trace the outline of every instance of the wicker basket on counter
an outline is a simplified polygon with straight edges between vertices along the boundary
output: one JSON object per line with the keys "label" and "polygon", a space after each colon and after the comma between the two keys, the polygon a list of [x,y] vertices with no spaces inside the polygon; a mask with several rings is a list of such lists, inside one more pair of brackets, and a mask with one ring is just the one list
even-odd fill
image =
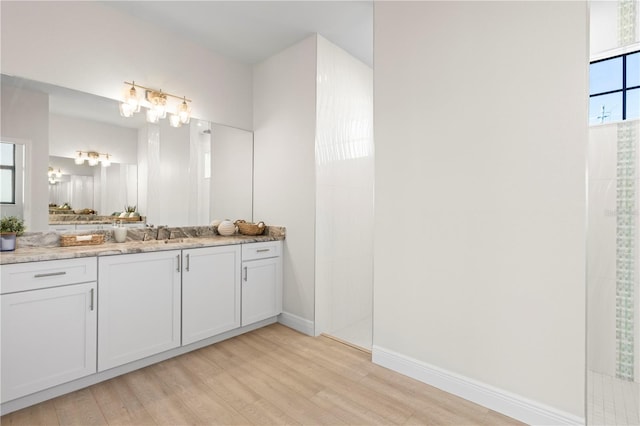
{"label": "wicker basket on counter", "polygon": [[104,242],[104,234],[91,234],[89,235],[60,235],[60,246],[63,247],[79,246],[90,245],[98,245]]}
{"label": "wicker basket on counter", "polygon": [[249,223],[244,220],[237,220],[234,224],[238,227],[238,231],[240,234],[252,236],[261,235],[263,234],[266,228],[265,224],[261,221],[256,224],[252,223]]}

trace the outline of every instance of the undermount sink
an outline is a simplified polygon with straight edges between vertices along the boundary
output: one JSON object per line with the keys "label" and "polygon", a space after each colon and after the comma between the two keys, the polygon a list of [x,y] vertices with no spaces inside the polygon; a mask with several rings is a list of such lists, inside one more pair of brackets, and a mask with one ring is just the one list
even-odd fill
{"label": "undermount sink", "polygon": [[175,239],[162,239],[158,240],[152,239],[143,241],[143,243],[148,244],[166,244],[179,243],[184,242],[184,238],[177,238]]}

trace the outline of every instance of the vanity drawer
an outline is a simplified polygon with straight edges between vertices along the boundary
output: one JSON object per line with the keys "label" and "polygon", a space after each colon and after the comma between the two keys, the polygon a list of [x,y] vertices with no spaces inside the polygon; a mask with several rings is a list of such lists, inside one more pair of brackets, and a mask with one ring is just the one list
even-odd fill
{"label": "vanity drawer", "polygon": [[277,257],[281,255],[282,241],[271,241],[269,242],[254,243],[242,244],[242,261],[261,259],[266,258]]}
{"label": "vanity drawer", "polygon": [[87,257],[84,258],[44,261],[14,264],[0,265],[0,294],[12,293],[22,291],[46,288],[70,284],[89,282],[97,280],[97,257]]}

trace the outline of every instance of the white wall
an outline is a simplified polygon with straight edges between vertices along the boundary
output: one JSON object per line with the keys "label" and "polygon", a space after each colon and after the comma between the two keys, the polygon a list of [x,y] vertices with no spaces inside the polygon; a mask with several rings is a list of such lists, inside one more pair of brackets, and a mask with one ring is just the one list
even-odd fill
{"label": "white wall", "polygon": [[191,98],[194,117],[249,129],[252,123],[251,67],[220,56],[184,38],[179,34],[127,15],[100,2],[90,1],[2,1],[0,5],[1,17],[1,33],[2,73],[23,77],[114,99],[122,99],[125,88],[122,82],[134,80],[140,84]]}
{"label": "white wall", "polygon": [[316,182],[316,225],[315,334],[326,333],[370,350],[372,341],[373,251],[373,199],[374,177],[373,120],[373,73],[372,69],[323,37],[318,36],[317,121],[315,148]]}
{"label": "white wall", "polygon": [[75,157],[76,151],[95,151],[101,153],[109,153],[112,162],[127,164],[137,164],[137,130],[83,119],[51,114],[49,122],[50,130],[49,155],[71,158]]}
{"label": "white wall", "polygon": [[[380,2],[375,5],[374,87],[376,159],[374,274],[374,355],[391,352],[410,362],[442,370],[475,383],[552,410],[572,422],[584,417],[585,333],[585,173],[587,134],[587,110],[588,18],[586,2]],[[528,422],[527,414],[511,412]]]}
{"label": "white wall", "polygon": [[25,144],[26,148],[27,165],[24,208],[23,212],[27,231],[39,231],[48,229],[48,183],[47,179],[49,143],[49,107],[48,96],[42,93],[24,89],[17,89],[3,84],[1,88],[0,135],[3,141]]}
{"label": "white wall", "polygon": [[286,226],[287,232],[284,249],[284,311],[306,321],[314,321],[314,265],[315,181],[314,172],[316,47],[316,36],[312,36],[256,65],[254,69],[254,217],[267,223]]}
{"label": "white wall", "polygon": [[[590,52],[593,57],[601,53],[620,47],[620,28],[619,9],[621,1],[603,0],[589,1],[590,7]],[[640,42],[640,9],[640,2],[636,1],[635,26],[635,42]],[[622,43],[625,45],[630,43]]]}

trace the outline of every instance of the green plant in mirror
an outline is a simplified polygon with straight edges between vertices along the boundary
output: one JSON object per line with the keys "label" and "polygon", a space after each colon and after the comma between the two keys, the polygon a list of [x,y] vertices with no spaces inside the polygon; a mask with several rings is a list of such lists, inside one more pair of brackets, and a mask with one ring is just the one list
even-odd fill
{"label": "green plant in mirror", "polygon": [[24,220],[16,216],[7,216],[0,219],[0,233],[16,233],[16,236],[19,236],[23,234],[25,229]]}

